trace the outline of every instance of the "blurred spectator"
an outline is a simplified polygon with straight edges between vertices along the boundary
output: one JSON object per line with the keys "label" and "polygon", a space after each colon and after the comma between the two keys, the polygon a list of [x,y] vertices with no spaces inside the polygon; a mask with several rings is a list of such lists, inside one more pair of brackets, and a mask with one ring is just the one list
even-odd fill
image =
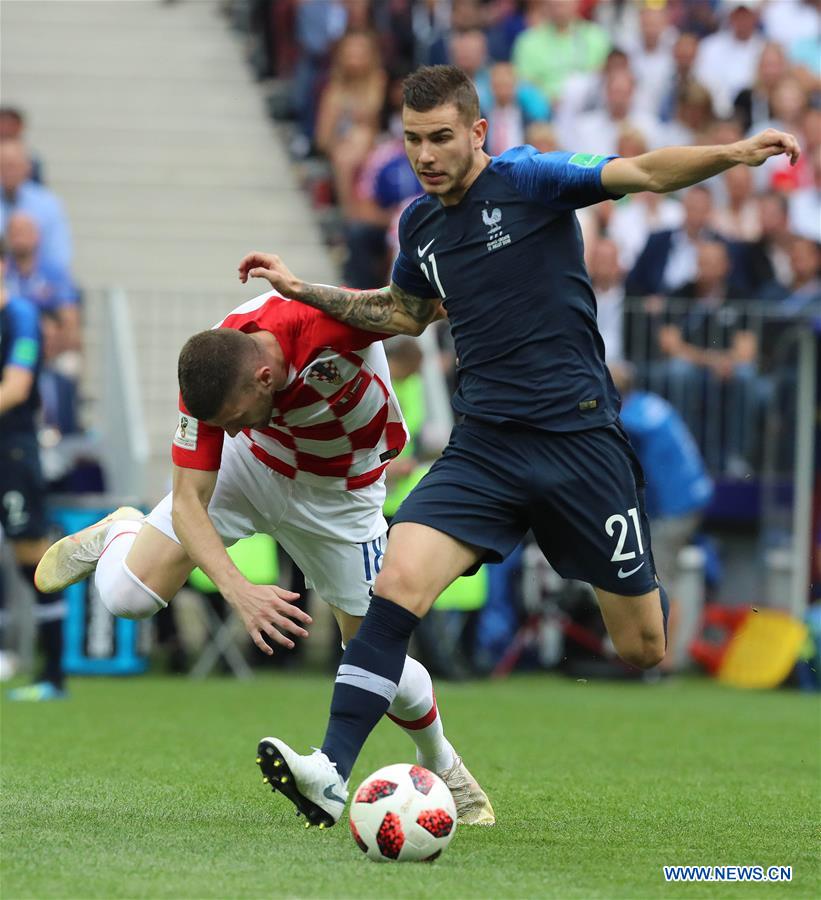
{"label": "blurred spectator", "polygon": [[[630,271],[647,243],[650,235],[662,231],[673,232],[682,225],[684,215],[682,204],[670,196],[648,192],[629,195],[616,204],[610,224],[609,233],[618,247],[620,264],[625,273]],[[619,148],[620,155],[639,155],[636,153],[624,153],[625,145],[622,141]],[[635,148],[640,152],[644,152],[639,145]]]}
{"label": "blurred spectator", "polygon": [[485,33],[476,27],[469,30],[454,32],[449,42],[449,56],[451,64],[458,66],[471,78],[477,91],[480,108],[483,113],[493,105],[487,41]]}
{"label": "blurred spectator", "polygon": [[594,71],[572,73],[564,82],[559,105],[556,111],[555,123],[560,132],[571,132],[574,124],[583,113],[605,109],[606,90],[605,85],[609,77],[618,71],[630,72],[629,60],[625,52],[616,47],[609,51],[602,68]]}
{"label": "blurred spectator", "polygon": [[35,219],[40,232],[40,259],[45,264],[59,266],[65,270],[70,268],[72,251],[69,227],[61,202],[52,192],[30,179],[31,165],[24,145],[18,140],[13,139],[0,142],[0,183],[2,190],[0,201],[0,234],[5,234],[9,217],[15,212],[25,212]]}
{"label": "blurred spectator", "polygon": [[489,49],[492,59],[499,61],[509,61],[512,55],[514,43],[519,34],[531,23],[527,20],[533,15],[526,12],[532,4],[518,0],[494,0],[485,7],[487,11],[487,29]]}
{"label": "blurred spectator", "polygon": [[772,385],[758,374],[759,345],[756,335],[746,324],[742,308],[730,302],[740,297],[730,280],[730,259],[727,246],[724,242],[704,240],[697,245],[697,270],[694,280],[671,295],[690,302],[672,305],[668,321],[658,332],[659,347],[668,360],[663,369],[671,397],[678,407],[689,413],[688,422],[694,429],[700,421],[700,399],[704,392],[725,389],[726,408],[724,445],[728,467],[740,474],[746,468],[757,440],[760,415]]}
{"label": "blurred spectator", "polygon": [[345,284],[353,288],[368,288],[384,283],[388,275],[389,257],[386,230],[391,228],[409,199],[419,195],[421,188],[405,153],[401,116],[402,98],[402,79],[395,79],[389,84],[385,112],[385,131],[367,155],[354,184],[345,226],[345,236],[348,252],[344,268]]}
{"label": "blurred spectator", "polygon": [[679,35],[672,49],[673,72],[661,97],[659,113],[661,120],[665,122],[673,118],[679,98],[690,84],[695,83],[694,67],[699,44],[696,34],[686,32]]}
{"label": "blurred spectator", "polygon": [[726,117],[732,113],[734,100],[741,91],[752,86],[755,80],[758,63],[765,41],[758,29],[758,10],[761,4],[760,0],[724,0],[721,7],[724,14],[724,20],[719,31],[703,39],[699,47],[695,68],[695,77],[711,91],[715,108],[719,116]]}
{"label": "blurred spectator", "polygon": [[520,78],[537,86],[552,103],[560,97],[564,82],[571,73],[581,71],[594,71],[602,65],[609,47],[609,40],[605,31],[598,25],[580,18],[578,0],[530,0],[535,22],[517,37],[513,47],[513,61]]}
{"label": "blurred spectator", "polygon": [[60,329],[59,342],[60,352],[67,350],[79,350],[81,345],[80,321],[77,290],[67,271],[56,265],[42,262],[39,257],[39,232],[36,221],[28,214],[16,211],[9,217],[6,236],[9,253],[6,275],[8,289],[12,295],[23,297],[36,306],[39,311],[53,313]]}
{"label": "blurred spectator", "polygon": [[593,20],[605,30],[614,46],[626,48],[635,45],[640,28],[640,12],[644,5],[644,0],[607,0],[607,2],[595,2],[592,14]]}
{"label": "blurred spectator", "polygon": [[671,297],[697,301],[704,308],[721,305],[725,300],[743,299],[742,295],[730,283],[730,258],[726,244],[718,240],[703,240],[697,244],[697,268],[694,279],[671,293]]}
{"label": "blurred spectator", "polygon": [[792,242],[790,249],[790,262],[793,275],[790,284],[784,285],[774,282],[762,293],[765,299],[777,302],[777,312],[789,315],[804,313],[821,314],[821,245],[816,241],[802,237],[796,237]]}
{"label": "blurred spectator", "polygon": [[481,28],[482,18],[478,0],[451,0],[447,3],[440,0],[422,0],[414,5],[413,17],[415,40],[415,61],[417,65],[428,65],[452,63],[459,65],[452,57],[451,35],[475,30]]}
{"label": "blurred spectator", "polygon": [[503,62],[494,64],[491,70],[491,104],[483,112],[489,124],[485,148],[490,155],[495,156],[510,148],[525,143],[525,133],[528,125],[534,122],[548,120],[550,111],[549,104],[536,89],[525,83],[517,83],[516,74],[512,64]]}
{"label": "blurred spectator", "polygon": [[451,28],[451,5],[437,0],[423,0],[412,5],[411,24],[414,40],[414,66],[441,64],[449,62],[447,46]]}
{"label": "blurred spectator", "polygon": [[[802,148],[806,148],[807,140],[804,130],[807,122],[808,96],[798,79],[791,74],[781,78],[774,88],[771,95],[771,120],[760,123],[761,129],[774,128],[795,134]],[[756,183],[760,189],[772,188],[780,191],[789,192],[795,189],[806,174],[808,161],[805,154],[800,158],[795,166],[776,160],[766,160],[763,165],[755,170]]]}
{"label": "blurred spectator", "polygon": [[720,0],[668,0],[671,11],[671,19],[678,29],[682,32],[692,33],[700,38],[713,33],[719,27],[719,20],[717,12],[720,7]]}
{"label": "blurred spectator", "polygon": [[[807,150],[805,160],[810,176],[808,183],[789,194],[788,200],[789,226],[793,232],[815,241],[821,240],[821,144]],[[821,110],[811,110],[806,120],[812,119],[821,128]]]}
{"label": "blurred spectator", "polygon": [[734,101],[734,112],[739,121],[744,132],[761,129],[760,123],[767,122],[772,118],[771,101],[772,92],[778,83],[787,73],[787,62],[783,47],[778,43],[769,42],[763,48],[758,63],[755,84],[739,92]]}
{"label": "blurred spectator", "polygon": [[[22,111],[15,107],[3,106],[0,109],[0,143],[7,140],[15,140],[25,144],[25,117]],[[40,185],[44,182],[42,161],[30,152],[29,157],[31,168],[30,179]]]}
{"label": "blurred spectator", "polygon": [[[821,25],[818,0],[797,0],[787,3],[782,0],[769,0],[762,11],[762,20],[767,37],[785,47],[792,56],[795,49],[800,47],[806,39],[818,41]],[[813,68],[817,70],[819,63],[819,57],[815,55]]]}
{"label": "blurred spectator", "polygon": [[589,271],[594,294],[596,299],[598,328],[605,346],[605,356],[608,361],[623,359],[624,298],[625,294],[623,278],[624,273],[620,265],[618,248],[613,240],[602,238],[596,241],[592,254]]}
{"label": "blurred spectator", "polygon": [[314,138],[314,132],[320,87],[332,47],[345,31],[347,19],[343,5],[335,0],[296,0],[295,39],[298,46],[297,62],[292,82],[291,104],[299,126],[299,131],[291,145],[291,152],[303,158],[309,154]]}
{"label": "blurred spectator", "polygon": [[632,296],[650,295],[674,291],[693,281],[697,271],[697,244],[703,240],[715,240],[720,237],[709,226],[713,208],[710,189],[702,185],[696,185],[686,191],[683,198],[684,220],[679,228],[657,232],[649,235],[647,243],[637,260],[627,279],[627,293]]}
{"label": "blurred spectator", "polygon": [[788,210],[788,201],[785,196],[771,191],[757,197],[759,214],[760,234],[759,239],[745,247],[745,262],[748,275],[748,282],[754,292],[774,280],[785,286],[792,282],[792,272],[790,260],[790,250],[793,238],[789,227]]}
{"label": "blurred spectator", "polygon": [[714,115],[712,99],[709,91],[702,85],[692,80],[682,87],[675,99],[672,118],[663,128],[663,144],[668,145],[691,145],[705,142],[705,137],[714,123]]}
{"label": "blurred spectator", "polygon": [[50,431],[49,444],[59,439],[60,437],[79,433],[78,396],[76,381],[61,373],[55,364],[64,349],[62,324],[56,312],[52,310],[47,310],[40,313],[40,324],[43,342],[43,364],[38,380],[38,387],[41,403],[40,418],[42,427]]}
{"label": "blurred spectator", "polygon": [[750,168],[745,166],[735,166],[724,173],[722,178],[727,202],[714,208],[711,221],[712,227],[726,240],[740,242],[756,242],[761,235],[758,206],[753,195],[753,176]]}
{"label": "blurred spectator", "polygon": [[[671,605],[668,627],[668,648],[678,650],[676,632],[680,617],[677,583],[679,553],[692,539],[700,526],[705,509],[712,496],[713,486],[693,437],[677,411],[665,400],[656,394],[635,390],[635,371],[629,363],[608,364],[615,384],[622,397],[621,420],[639,459],[646,479],[645,500],[653,547],[653,557],[660,580],[669,593]],[[666,663],[666,668],[677,668],[684,661],[674,655]]]}
{"label": "blurred spectator", "polygon": [[541,153],[554,152],[558,149],[558,145],[553,127],[548,122],[533,122],[527,128],[525,134],[525,143],[532,145]]}
{"label": "blurred spectator", "polygon": [[379,116],[385,100],[387,76],[381,64],[376,36],[368,32],[348,32],[334,50],[330,79],[321,96],[315,135],[316,146],[330,161],[333,173],[335,194],[343,213],[349,212],[349,205],[355,177],[378,133]]}
{"label": "blurred spectator", "polygon": [[636,80],[636,107],[655,117],[659,116],[666,89],[674,75],[674,65],[672,49],[677,39],[677,32],[670,24],[666,4],[640,6],[638,34],[621,45],[627,50],[630,60],[630,66]]}
{"label": "blurred spectator", "polygon": [[559,142],[565,150],[577,150],[611,155],[616,152],[620,129],[628,126],[639,131],[651,147],[659,145],[660,124],[656,117],[634,108],[633,103],[635,81],[629,71],[614,71],[608,76],[605,86],[605,109],[584,113],[575,120],[572,129],[559,130]]}

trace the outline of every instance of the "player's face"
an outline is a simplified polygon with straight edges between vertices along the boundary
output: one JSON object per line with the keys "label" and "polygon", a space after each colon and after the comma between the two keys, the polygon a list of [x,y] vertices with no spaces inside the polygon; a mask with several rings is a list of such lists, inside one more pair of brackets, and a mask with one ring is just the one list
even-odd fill
{"label": "player's face", "polygon": [[235,392],[223,406],[219,413],[210,424],[223,428],[232,438],[245,428],[263,428],[269,425],[273,410],[274,402],[273,392],[271,386],[256,379],[243,389]]}
{"label": "player's face", "polygon": [[471,176],[475,168],[481,164],[482,148],[487,128],[487,120],[479,119],[471,125],[467,123],[453,104],[447,104],[425,112],[403,108],[404,139],[407,156],[426,193],[438,195],[446,204],[448,200],[458,201],[471,181]]}

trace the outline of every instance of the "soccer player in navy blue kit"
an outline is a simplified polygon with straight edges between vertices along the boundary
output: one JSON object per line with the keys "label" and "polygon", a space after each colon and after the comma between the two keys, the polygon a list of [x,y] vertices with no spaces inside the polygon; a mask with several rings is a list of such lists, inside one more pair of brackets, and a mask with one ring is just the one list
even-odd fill
{"label": "soccer player in navy blue kit", "polygon": [[642,669],[657,665],[665,655],[664,592],[656,579],[642,494],[643,475],[618,417],[620,401],[606,367],[575,209],[633,192],[678,190],[740,164],[755,165],[784,152],[795,162],[800,152],[793,136],[772,130],[726,146],[665,148],[628,159],[577,153],[539,153],[530,146],[516,147],[493,159],[482,150],[487,128],[472,82],[455,66],[422,67],[405,80],[403,118],[406,153],[426,193],[407,207],[399,224],[400,250],[388,288],[358,292],[302,282],[275,255],[251,253],[240,262],[239,278],[265,277],[279,292],[367,330],[418,335],[445,307],[456,345],[459,382],[453,405],[460,416],[444,454],[397,511],[369,610],[356,637],[348,645],[337,674],[328,729],[320,752],[301,757],[279,738],[263,738],[258,751],[284,782],[289,799],[329,826],[342,814],[349,775],[363,743],[392,700],[412,631],[440,593],[458,577],[485,561],[500,561],[531,528],[544,553],[561,576],[592,583],[614,647],[623,659]]}
{"label": "soccer player in navy blue kit", "polygon": [[38,590],[34,582],[35,568],[49,545],[49,529],[46,514],[46,486],[40,468],[36,418],[39,402],[37,379],[42,359],[42,345],[37,308],[27,300],[7,294],[2,277],[5,265],[5,249],[0,239],[0,524],[13,549],[20,574],[33,587],[36,597],[35,614],[44,667],[36,683],[10,691],[10,699],[26,701],[45,701],[63,698],[65,694],[62,661],[65,603],[61,593],[46,594]]}

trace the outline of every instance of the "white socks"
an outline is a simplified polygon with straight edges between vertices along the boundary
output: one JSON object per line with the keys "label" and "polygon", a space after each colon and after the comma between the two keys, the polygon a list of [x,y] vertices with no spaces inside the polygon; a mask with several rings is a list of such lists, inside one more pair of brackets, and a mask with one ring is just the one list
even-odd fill
{"label": "white socks", "polygon": [[141,521],[118,520],[112,523],[106,536],[104,547],[98,562],[95,574],[95,586],[103,604],[113,615],[129,619],[143,619],[154,615],[162,608],[166,607],[167,603],[137,578],[127,567],[125,559],[142,525]]}
{"label": "white socks", "polygon": [[438,774],[452,767],[455,756],[453,748],[444,736],[442,720],[437,708],[431,678],[424,665],[406,655],[405,664],[395,697],[386,714],[406,732],[416,745],[418,763]]}

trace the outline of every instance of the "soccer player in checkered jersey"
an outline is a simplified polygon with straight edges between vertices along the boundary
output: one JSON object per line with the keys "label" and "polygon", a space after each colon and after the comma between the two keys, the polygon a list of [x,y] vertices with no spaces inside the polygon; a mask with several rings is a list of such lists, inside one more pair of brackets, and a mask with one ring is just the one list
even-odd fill
{"label": "soccer player in checkered jersey", "polygon": [[403,114],[405,151],[426,193],[406,207],[399,224],[400,249],[389,287],[380,290],[353,291],[302,282],[274,255],[252,252],[240,262],[239,278],[263,277],[282,293],[358,327],[383,332],[421,334],[444,302],[459,360],[459,379],[453,407],[462,416],[444,453],[397,511],[372,603],[356,637],[347,646],[337,677],[322,755],[300,756],[278,738],[270,746],[299,788],[323,779],[341,794],[361,746],[391,700],[384,686],[398,684],[410,634],[439,594],[458,577],[485,561],[502,560],[530,529],[555,569],[564,577],[591,582],[614,646],[623,659],[642,669],[656,665],[665,655],[666,596],[655,572],[643,499],[643,474],[618,417],[620,401],[607,370],[575,209],[638,191],[666,192],[686,187],[739,164],[755,166],[783,152],[795,163],[800,152],[794,136],[772,130],[727,146],[665,148],[628,159],[581,153],[540,153],[530,146],[515,147],[492,159],[483,151],[487,122],[481,118],[475,87],[457,67],[437,66],[419,69],[405,80]]}
{"label": "soccer player in checkered jersey", "polygon": [[[387,525],[382,514],[385,469],[408,439],[379,334],[339,322],[324,313],[269,293],[241,305],[213,329],[192,336],[179,356],[180,412],[172,447],[173,489],[144,519],[136,509],[121,508],[97,524],[57,542],[46,553],[35,574],[41,591],[57,591],[93,573],[101,601],[113,614],[132,619],[149,617],[168,604],[196,566],[202,567],[242,619],[255,644],[270,656],[273,643],[291,649],[294,637],[306,637],[310,617],[292,603],[298,595],[273,585],[252,585],[235,567],[224,547],[255,533],[269,533],[279,541],[335,615],[344,644],[352,640],[367,609],[385,549]],[[495,820],[489,800],[445,737],[428,671],[409,656],[397,681],[384,687],[390,717],[416,742],[418,763],[438,773],[452,790],[462,823],[492,825]],[[328,781],[298,795],[261,748],[259,761],[267,782],[290,796],[312,825],[332,825],[343,811],[346,795],[328,788]]]}

